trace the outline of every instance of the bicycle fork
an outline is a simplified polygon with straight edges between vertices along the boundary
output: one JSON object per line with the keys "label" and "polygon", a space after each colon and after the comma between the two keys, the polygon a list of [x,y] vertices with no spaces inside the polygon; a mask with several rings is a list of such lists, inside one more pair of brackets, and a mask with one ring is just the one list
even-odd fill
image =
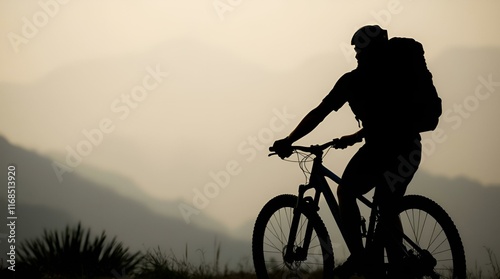
{"label": "bicycle fork", "polygon": [[305,261],[307,258],[307,253],[311,241],[313,229],[313,224],[308,220],[302,246],[295,245],[301,214],[306,210],[313,210],[318,211],[319,209],[318,205],[319,201],[320,194],[317,190],[314,200],[311,196],[304,197],[304,193],[308,190],[313,188],[313,186],[307,185],[300,185],[299,190],[297,203],[293,211],[293,215],[288,241],[284,255],[284,261],[290,264],[297,261]]}

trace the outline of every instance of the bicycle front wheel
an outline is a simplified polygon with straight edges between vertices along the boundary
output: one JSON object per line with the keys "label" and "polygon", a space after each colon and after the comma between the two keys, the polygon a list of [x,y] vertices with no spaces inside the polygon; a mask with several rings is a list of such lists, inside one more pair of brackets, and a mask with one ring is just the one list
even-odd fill
{"label": "bicycle front wheel", "polygon": [[253,259],[257,278],[263,279],[272,278],[333,278],[332,273],[334,266],[332,245],[327,231],[323,222],[320,218],[316,211],[306,208],[301,212],[297,212],[300,216],[299,224],[295,238],[293,252],[298,254],[304,251],[305,232],[308,224],[312,225],[313,230],[306,256],[297,257],[292,260],[285,260],[284,257],[286,252],[294,210],[298,199],[295,195],[280,195],[270,200],[263,208],[257,218],[254,228],[252,240],[252,247]]}
{"label": "bicycle front wheel", "polygon": [[[402,201],[399,215],[403,228],[404,233],[424,251],[425,255],[422,255],[417,252],[404,240],[406,248],[409,253],[409,257],[414,259],[416,264],[408,269],[418,278],[441,278],[466,279],[466,262],[464,248],[458,231],[452,220],[442,207],[433,201],[425,197],[416,195],[404,196]],[[428,264],[426,264],[425,258],[432,259],[432,264],[431,268],[427,268]]]}

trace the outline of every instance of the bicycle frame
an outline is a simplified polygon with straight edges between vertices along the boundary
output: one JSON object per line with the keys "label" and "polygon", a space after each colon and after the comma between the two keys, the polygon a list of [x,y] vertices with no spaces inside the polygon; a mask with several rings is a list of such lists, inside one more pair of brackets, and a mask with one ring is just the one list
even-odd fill
{"label": "bicycle frame", "polygon": [[[294,210],[294,214],[290,229],[290,234],[284,259],[288,262],[305,260],[308,251],[313,229],[311,223],[307,225],[303,246],[294,251],[295,236],[299,225],[300,212],[306,205],[318,212],[321,193],[323,195],[344,239],[345,239],[345,232],[340,215],[339,205],[325,177],[327,177],[339,185],[342,179],[323,165],[322,160],[323,150],[324,146],[311,146],[310,148],[294,147],[298,150],[310,152],[315,155],[311,172],[309,184],[299,186],[298,197],[298,201]],[[366,249],[370,249],[375,237],[376,222],[379,217],[379,213],[376,201],[376,191],[373,202],[369,201],[366,197],[362,196],[356,198],[372,210],[369,219],[369,226],[366,235]],[[392,229],[390,233],[395,233],[409,244],[420,253],[425,252],[421,248],[401,231]],[[305,192],[311,189],[315,189],[314,199],[310,196],[305,196]]]}

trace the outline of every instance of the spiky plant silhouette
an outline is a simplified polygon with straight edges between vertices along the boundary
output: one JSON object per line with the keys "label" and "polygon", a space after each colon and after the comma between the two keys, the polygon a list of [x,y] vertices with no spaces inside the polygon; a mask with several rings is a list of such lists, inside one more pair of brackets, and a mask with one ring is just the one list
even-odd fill
{"label": "spiky plant silhouette", "polygon": [[25,242],[21,244],[18,251],[19,263],[19,270],[32,278],[82,278],[111,277],[113,271],[123,271],[132,272],[140,260],[140,252],[130,253],[128,248],[126,247],[114,237],[109,241],[104,230],[99,236],[95,236],[92,240],[90,229],[83,229],[80,223],[76,227],[72,228],[68,226],[62,231],[53,230],[53,231],[44,230],[43,236]]}

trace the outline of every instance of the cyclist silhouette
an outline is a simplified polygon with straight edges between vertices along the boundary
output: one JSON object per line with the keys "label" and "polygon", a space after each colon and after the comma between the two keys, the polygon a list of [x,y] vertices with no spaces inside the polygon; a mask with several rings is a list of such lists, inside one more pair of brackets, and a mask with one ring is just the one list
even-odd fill
{"label": "cyclist silhouette", "polygon": [[[365,139],[365,143],[350,160],[343,173],[341,182],[337,190],[341,217],[344,224],[344,237],[351,254],[345,263],[334,272],[340,277],[345,277],[357,271],[365,265],[369,256],[365,255],[360,228],[361,215],[355,197],[366,193],[377,186],[377,197],[383,207],[384,216],[390,216],[391,211],[405,192],[420,162],[421,148],[419,131],[412,128],[401,115],[405,109],[403,101],[405,88],[396,85],[386,62],[389,42],[386,31],[377,25],[361,27],[353,36],[351,43],[354,47],[358,64],[356,69],[343,75],[319,105],[307,114],[289,136],[274,143],[273,147],[280,157],[285,158],[292,154],[291,144],[313,131],[331,111],[337,111],[347,102],[356,117],[362,124],[362,128],[356,133],[341,137],[337,143],[337,147],[345,148]],[[396,216],[386,218],[397,222]],[[392,179],[395,173],[399,179]]]}

